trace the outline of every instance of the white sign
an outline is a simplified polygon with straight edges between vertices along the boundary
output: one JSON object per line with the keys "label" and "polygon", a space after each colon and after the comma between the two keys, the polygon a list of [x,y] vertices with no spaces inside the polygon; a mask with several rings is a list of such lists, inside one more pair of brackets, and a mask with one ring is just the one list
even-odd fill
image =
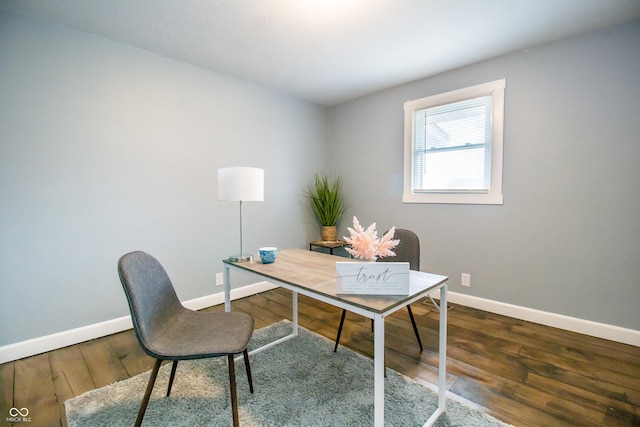
{"label": "white sign", "polygon": [[337,284],[337,294],[386,295],[409,295],[409,262],[336,262]]}

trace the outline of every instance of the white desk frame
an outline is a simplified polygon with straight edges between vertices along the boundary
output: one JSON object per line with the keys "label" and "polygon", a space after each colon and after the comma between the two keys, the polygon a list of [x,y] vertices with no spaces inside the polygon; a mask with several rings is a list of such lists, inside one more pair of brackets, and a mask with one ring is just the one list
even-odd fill
{"label": "white desk frame", "polygon": [[[225,311],[231,311],[231,300],[230,296],[231,286],[231,270],[236,270],[255,275],[261,279],[266,279],[270,282],[292,291],[292,314],[293,324],[292,333],[286,336],[253,350],[248,354],[253,354],[290,339],[298,335],[298,294],[300,294],[361,315],[374,320],[374,427],[384,427],[384,379],[385,375],[384,352],[384,320],[387,316],[436,290],[440,291],[439,345],[438,407],[425,423],[423,427],[432,426],[446,410],[446,355],[447,321],[447,277],[432,275],[420,272],[411,272],[411,281],[428,276],[434,283],[415,292],[405,299],[397,301],[383,309],[368,308],[354,301],[362,296],[343,295],[337,296],[333,285],[334,292],[327,292],[290,281],[280,280],[270,275],[266,267],[258,261],[240,263],[224,260],[224,279]],[[278,258],[285,257],[287,252],[299,257],[307,257],[302,252],[320,257],[333,257],[332,262],[345,260],[345,258],[297,249],[290,249],[279,253]],[[323,283],[325,289],[330,288],[331,284]],[[393,296],[390,300],[398,300],[399,297]]]}

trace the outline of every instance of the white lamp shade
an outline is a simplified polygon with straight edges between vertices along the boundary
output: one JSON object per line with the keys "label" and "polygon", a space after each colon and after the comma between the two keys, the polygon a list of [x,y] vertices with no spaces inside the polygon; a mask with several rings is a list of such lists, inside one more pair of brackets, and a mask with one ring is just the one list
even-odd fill
{"label": "white lamp shade", "polygon": [[259,168],[249,167],[229,167],[218,169],[218,200],[233,201],[264,201],[264,170]]}

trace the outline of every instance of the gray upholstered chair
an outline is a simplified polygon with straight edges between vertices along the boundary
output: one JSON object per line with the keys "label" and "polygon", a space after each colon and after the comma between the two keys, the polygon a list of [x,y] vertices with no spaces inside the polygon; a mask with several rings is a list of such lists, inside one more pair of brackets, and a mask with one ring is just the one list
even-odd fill
{"label": "gray upholstered chair", "polygon": [[238,312],[199,312],[185,308],[178,299],[172,284],[165,270],[156,259],[146,253],[137,251],[122,256],[118,262],[118,271],[128,302],[135,332],[139,342],[146,353],[156,359],[138,415],[135,425],[141,424],[162,361],[169,360],[173,362],[166,396],[170,395],[178,360],[184,360],[227,356],[229,373],[233,420],[234,426],[239,426],[235,376],[234,355],[243,353],[251,393],[253,389],[247,346],[253,332],[254,322],[253,318],[247,314]]}
{"label": "gray upholstered chair", "polygon": [[[394,238],[401,241],[393,250],[396,254],[395,256],[385,257],[378,260],[385,262],[409,262],[411,270],[420,271],[420,245],[418,236],[412,231],[404,229],[396,229]],[[421,352],[423,349],[419,333],[410,305],[407,305],[407,308],[419,346]],[[343,310],[335,343],[334,352],[336,352],[338,346],[347,310]]]}

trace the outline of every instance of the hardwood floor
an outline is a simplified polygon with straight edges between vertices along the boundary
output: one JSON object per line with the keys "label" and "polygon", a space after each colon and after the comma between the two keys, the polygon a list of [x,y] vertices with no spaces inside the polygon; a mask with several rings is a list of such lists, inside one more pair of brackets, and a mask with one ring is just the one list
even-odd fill
{"label": "hardwood floor", "polygon": [[[517,426],[640,426],[640,348],[577,334],[456,305],[450,305],[448,324],[448,396]],[[5,423],[10,408],[29,408],[30,427],[66,425],[63,403],[66,399],[152,369],[153,360],[144,354],[131,330],[47,353],[0,365],[0,420]],[[437,382],[438,313],[428,299],[412,305],[425,350],[420,353],[406,310],[400,310],[386,320],[386,365],[434,389]],[[257,329],[285,318],[291,319],[291,294],[281,288],[232,302],[234,309],[254,315]],[[334,340],[341,310],[300,295],[300,325]],[[370,320],[348,312],[340,344],[371,357],[373,350]],[[206,310],[222,311],[223,307],[217,306]],[[13,423],[21,427],[27,423]]]}

